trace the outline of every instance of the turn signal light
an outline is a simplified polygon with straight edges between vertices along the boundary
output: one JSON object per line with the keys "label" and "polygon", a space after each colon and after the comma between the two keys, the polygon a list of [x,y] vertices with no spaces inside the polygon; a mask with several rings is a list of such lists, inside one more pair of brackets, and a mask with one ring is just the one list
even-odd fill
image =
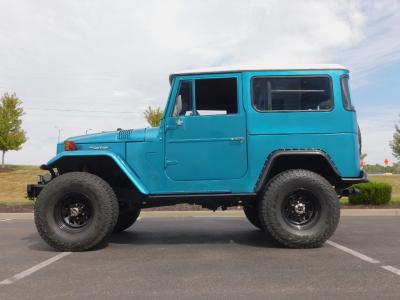
{"label": "turn signal light", "polygon": [[77,148],[76,144],[72,141],[65,141],[64,144],[64,150],[67,151],[73,151],[77,150]]}

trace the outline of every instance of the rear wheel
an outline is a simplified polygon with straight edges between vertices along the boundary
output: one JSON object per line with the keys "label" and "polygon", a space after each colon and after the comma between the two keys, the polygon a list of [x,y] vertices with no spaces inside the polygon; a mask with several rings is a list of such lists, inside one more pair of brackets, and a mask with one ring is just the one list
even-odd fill
{"label": "rear wheel", "polygon": [[71,172],[59,176],[52,180],[43,190],[36,201],[34,214],[36,227],[41,237],[51,246],[56,249],[63,251],[80,251],[92,249],[107,240],[117,222],[118,214],[118,202],[115,194],[109,184],[99,177],[89,173],[81,172]]}
{"label": "rear wheel", "polygon": [[120,212],[116,226],[114,228],[113,232],[116,233],[121,232],[127,229],[135,223],[138,218],[140,214],[141,209],[137,207],[132,207],[134,208],[127,209],[123,211],[120,211]]}
{"label": "rear wheel", "polygon": [[244,213],[247,218],[251,224],[260,229],[262,229],[262,227],[261,223],[259,219],[258,206],[257,204],[253,205],[248,205],[243,207]]}
{"label": "rear wheel", "polygon": [[281,244],[293,248],[312,248],[321,246],[334,232],[338,224],[340,216],[340,211],[339,202],[337,196],[333,187],[326,179],[315,173],[308,170],[290,170],[281,173],[275,176],[268,185],[260,202],[259,207],[259,211],[260,223],[273,238]]}

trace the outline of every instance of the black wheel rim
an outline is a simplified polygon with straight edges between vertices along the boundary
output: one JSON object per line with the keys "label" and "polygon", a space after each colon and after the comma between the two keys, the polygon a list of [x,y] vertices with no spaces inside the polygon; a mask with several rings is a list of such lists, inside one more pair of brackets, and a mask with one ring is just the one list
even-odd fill
{"label": "black wheel rim", "polygon": [[72,230],[79,231],[88,226],[92,219],[93,215],[93,209],[88,197],[82,194],[78,193],[70,193],[61,199],[58,203],[55,208],[55,219],[60,229],[68,230]]}
{"label": "black wheel rim", "polygon": [[282,208],[282,215],[287,224],[295,228],[300,229],[305,229],[310,227],[316,222],[319,217],[321,209],[320,203],[313,193],[305,189],[298,189],[287,196],[283,203]]}

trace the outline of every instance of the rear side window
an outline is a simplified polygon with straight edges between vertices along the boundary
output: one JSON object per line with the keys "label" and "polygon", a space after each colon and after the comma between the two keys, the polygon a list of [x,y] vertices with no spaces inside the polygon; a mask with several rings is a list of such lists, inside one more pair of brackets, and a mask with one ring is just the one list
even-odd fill
{"label": "rear side window", "polygon": [[355,110],[354,107],[351,102],[350,92],[349,85],[349,78],[348,76],[345,76],[341,77],[341,82],[342,100],[343,106],[346,110],[353,111]]}
{"label": "rear side window", "polygon": [[333,99],[332,95],[331,82],[329,77],[256,77],[252,79],[252,102],[255,109],[262,112],[273,111],[330,111],[333,107]]}

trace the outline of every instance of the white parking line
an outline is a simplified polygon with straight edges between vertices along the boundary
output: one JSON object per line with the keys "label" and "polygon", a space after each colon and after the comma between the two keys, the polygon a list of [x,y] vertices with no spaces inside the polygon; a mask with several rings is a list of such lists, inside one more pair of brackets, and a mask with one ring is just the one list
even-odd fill
{"label": "white parking line", "polygon": [[12,221],[12,219],[1,219],[0,222],[3,222]]}
{"label": "white parking line", "polygon": [[[373,264],[377,264],[381,262],[361,253],[341,245],[332,241],[328,240],[326,243],[336,248],[354,256],[365,261]],[[389,265],[382,265],[381,268],[392,273],[397,275],[400,276],[400,269],[394,267]]]}
{"label": "white parking line", "polygon": [[400,276],[400,269],[398,269],[394,267],[389,265],[384,265],[386,266],[380,266],[384,269],[395,274]]}
{"label": "white parking line", "polygon": [[361,253],[346,247],[332,241],[328,240],[326,243],[349,254],[354,256],[367,262],[375,264],[380,263],[380,261],[374,259]]}
{"label": "white parking line", "polygon": [[73,252],[62,252],[49,259],[42,262],[26,270],[0,282],[0,285],[9,285],[32,274],[37,271],[51,264],[52,263],[57,261],[66,256],[71,254]]}

